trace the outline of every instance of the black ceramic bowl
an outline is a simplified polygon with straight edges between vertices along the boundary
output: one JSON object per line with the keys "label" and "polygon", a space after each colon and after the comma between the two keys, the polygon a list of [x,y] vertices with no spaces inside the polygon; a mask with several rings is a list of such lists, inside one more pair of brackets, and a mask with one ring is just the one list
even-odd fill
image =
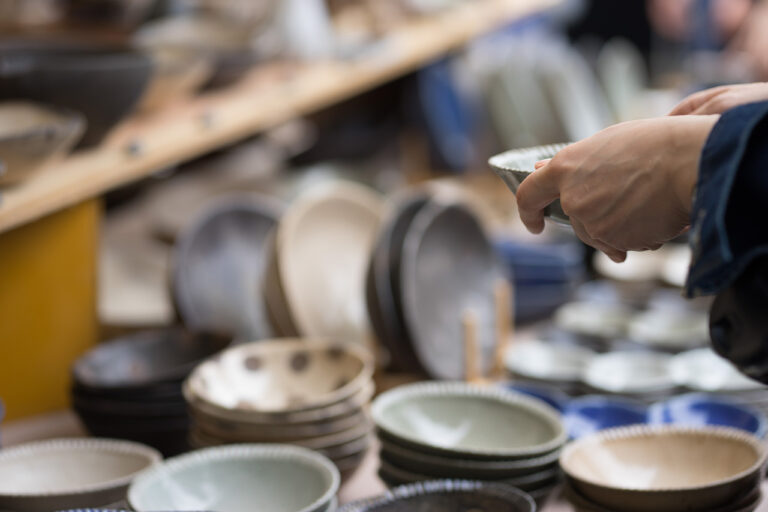
{"label": "black ceramic bowl", "polygon": [[66,40],[39,39],[35,40],[0,40],[0,100],[25,99],[71,109],[84,115],[88,125],[78,147],[82,148],[96,145],[122,120],[131,112],[140,99],[152,74],[152,62],[146,54],[124,47],[106,47]]}

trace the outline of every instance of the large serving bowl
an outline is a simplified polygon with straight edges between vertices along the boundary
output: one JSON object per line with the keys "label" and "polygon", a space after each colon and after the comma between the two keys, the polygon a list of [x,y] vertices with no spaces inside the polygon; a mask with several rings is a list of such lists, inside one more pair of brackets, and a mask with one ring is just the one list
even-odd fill
{"label": "large serving bowl", "polygon": [[143,53],[123,47],[105,47],[63,40],[6,40],[0,41],[0,99],[13,99],[22,98],[73,110],[83,114],[88,124],[78,147],[87,147],[96,145],[110,132],[112,128],[130,113],[139,101],[152,74],[152,64],[150,58]]}
{"label": "large serving bowl", "polygon": [[557,412],[539,400],[497,389],[480,388],[461,383],[423,383],[396,388],[377,397],[372,406],[372,414],[381,437],[427,453],[483,460],[510,460],[537,457],[558,449],[564,444],[567,436]]}
{"label": "large serving bowl", "polygon": [[131,507],[138,512],[157,510],[226,510],[232,512],[248,512],[256,510],[275,512],[320,512],[326,510],[334,498],[340,483],[339,473],[330,460],[309,450],[286,445],[233,445],[201,450],[174,458],[137,478],[129,489],[128,498]]}
{"label": "large serving bowl", "polygon": [[766,452],[759,439],[735,429],[721,428],[693,429],[685,427],[648,427],[642,426],[608,430],[575,442],[565,448],[560,459],[560,463],[571,485],[586,498],[612,510],[624,510],[628,512],[670,512],[684,510],[706,510],[725,505],[758,486],[765,464]]}
{"label": "large serving bowl", "polygon": [[0,104],[0,185],[13,184],[28,178],[47,165],[49,165],[66,154],[78,140],[85,128],[84,118],[79,114],[68,110],[51,108],[25,102],[14,101]]}
{"label": "large serving bowl", "polygon": [[160,461],[161,455],[151,448],[137,443],[97,439],[61,439],[32,443],[4,449],[0,454],[0,509],[22,512],[84,507],[96,507],[118,502],[124,499],[127,488],[136,475]]}
{"label": "large serving bowl", "polygon": [[534,512],[537,508],[532,498],[523,492],[505,485],[465,481],[441,480],[407,485],[393,489],[382,496],[359,501],[344,506],[339,512],[408,512],[417,510],[421,512],[462,512],[470,510],[481,510],[485,512]]}

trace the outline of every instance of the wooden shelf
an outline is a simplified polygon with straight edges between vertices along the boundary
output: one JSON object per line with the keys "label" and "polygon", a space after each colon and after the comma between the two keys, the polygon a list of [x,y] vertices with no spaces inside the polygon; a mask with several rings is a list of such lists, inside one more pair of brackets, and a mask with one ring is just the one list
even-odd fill
{"label": "wooden shelf", "polygon": [[0,233],[177,164],[186,161],[294,118],[320,110],[404,75],[484,34],[488,33],[530,13],[556,4],[559,0],[472,0],[434,16],[411,21],[391,33],[369,57],[355,61],[309,63],[291,66],[278,64],[260,67],[233,88],[200,97],[182,105],[174,106],[154,116],[127,120],[100,148],[74,155],[14,188],[0,191]]}

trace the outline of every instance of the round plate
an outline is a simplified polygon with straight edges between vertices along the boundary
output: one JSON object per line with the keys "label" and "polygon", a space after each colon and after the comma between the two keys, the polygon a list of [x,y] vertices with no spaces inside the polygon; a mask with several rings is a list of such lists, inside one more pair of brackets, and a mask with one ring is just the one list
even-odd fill
{"label": "round plate", "polygon": [[502,268],[496,259],[494,250],[476,216],[464,206],[456,204],[446,205],[433,202],[426,206],[416,215],[406,236],[403,248],[401,280],[406,324],[420,362],[433,378],[462,380],[465,376],[465,348],[462,318],[469,313],[473,315],[476,326],[481,374],[487,374],[493,362],[496,331],[494,290],[498,282],[505,279]]}
{"label": "round plate", "polygon": [[632,395],[650,394],[669,391],[674,389],[676,385],[670,370],[671,357],[660,353],[633,351],[621,351],[595,356],[584,370],[583,379],[586,384],[592,388],[604,392]]}
{"label": "round plate", "polygon": [[269,338],[272,334],[260,289],[266,266],[265,241],[277,223],[281,207],[271,199],[237,197],[219,201],[200,216],[191,226],[181,233],[174,254],[173,292],[178,311],[185,324],[193,328],[221,332],[231,332],[239,339],[248,341]]}

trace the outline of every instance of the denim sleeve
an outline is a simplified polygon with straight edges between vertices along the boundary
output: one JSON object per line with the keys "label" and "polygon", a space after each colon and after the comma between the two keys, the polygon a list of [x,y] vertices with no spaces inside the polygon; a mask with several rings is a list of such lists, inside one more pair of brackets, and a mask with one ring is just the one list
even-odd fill
{"label": "denim sleeve", "polygon": [[715,294],[732,284],[751,261],[763,254],[768,254],[768,101],[738,107],[724,113],[711,132],[702,151],[691,221],[690,241],[693,252],[693,258],[686,285],[686,293],[690,296]]}

